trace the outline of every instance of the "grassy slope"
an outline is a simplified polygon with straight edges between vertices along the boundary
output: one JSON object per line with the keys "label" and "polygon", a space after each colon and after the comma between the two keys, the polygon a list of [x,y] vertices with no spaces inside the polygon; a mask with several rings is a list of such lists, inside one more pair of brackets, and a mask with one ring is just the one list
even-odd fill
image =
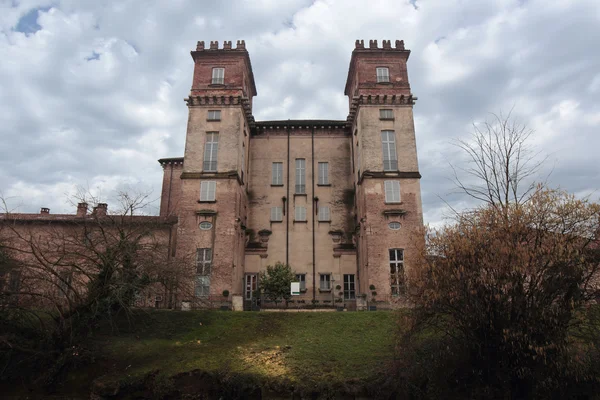
{"label": "grassy slope", "polygon": [[[263,382],[283,382],[296,386],[310,386],[358,384],[378,376],[393,358],[393,338],[396,316],[392,312],[332,313],[239,313],[215,311],[182,312],[156,311],[148,314],[142,313],[135,315],[131,325],[124,321],[119,324],[118,333],[99,332],[94,340],[111,364],[105,373],[119,380],[134,379],[156,369],[166,376],[194,370],[234,373],[250,375]],[[79,374],[71,374],[71,379],[81,379],[82,370]]]}

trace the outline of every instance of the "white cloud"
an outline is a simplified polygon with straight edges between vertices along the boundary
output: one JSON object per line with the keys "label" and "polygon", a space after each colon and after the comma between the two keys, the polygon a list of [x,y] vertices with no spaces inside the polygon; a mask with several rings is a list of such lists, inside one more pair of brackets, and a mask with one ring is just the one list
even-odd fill
{"label": "white cloud", "polygon": [[[599,147],[600,101],[600,55],[592,51],[600,34],[600,4],[595,0],[566,1],[516,0],[475,1],[447,0],[411,1],[384,0],[365,4],[363,0],[325,0],[206,2],[187,0],[168,1],[84,2],[77,0],[22,0],[0,4],[0,141],[0,188],[4,194],[19,195],[23,211],[37,212],[41,206],[64,210],[64,195],[77,185],[101,187],[103,192],[126,185],[148,188],[159,194],[162,171],[156,159],[182,155],[188,111],[182,99],[189,93],[193,65],[189,53],[198,41],[245,39],[252,62],[259,96],[254,100],[254,114],[257,120],[299,118],[346,119],[347,99],[342,95],[354,39],[403,39],[411,52],[408,69],[413,92],[420,97],[414,109],[426,222],[441,224],[445,206],[438,196],[459,208],[473,204],[461,196],[449,195],[454,189],[448,179],[448,162],[460,162],[460,154],[449,143],[451,139],[469,134],[471,121],[487,119],[488,113],[513,110],[513,114],[536,129],[535,149],[552,155],[550,182],[577,193],[593,192],[600,184],[595,149]],[[20,33],[16,27],[33,27]]]}

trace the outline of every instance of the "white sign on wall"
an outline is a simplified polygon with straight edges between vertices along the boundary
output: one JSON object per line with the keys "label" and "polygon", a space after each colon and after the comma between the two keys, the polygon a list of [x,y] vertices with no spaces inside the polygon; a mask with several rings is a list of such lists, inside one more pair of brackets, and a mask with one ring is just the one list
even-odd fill
{"label": "white sign on wall", "polygon": [[298,282],[292,282],[291,285],[291,295],[300,295],[300,283]]}

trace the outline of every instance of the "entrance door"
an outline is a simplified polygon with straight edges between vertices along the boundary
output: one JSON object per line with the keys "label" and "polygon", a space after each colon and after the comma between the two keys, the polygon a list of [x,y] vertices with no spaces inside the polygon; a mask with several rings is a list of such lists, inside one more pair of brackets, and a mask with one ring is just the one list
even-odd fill
{"label": "entrance door", "polygon": [[244,280],[244,304],[246,310],[253,310],[258,308],[257,300],[258,300],[255,296],[255,292],[257,288],[257,274],[246,274]]}

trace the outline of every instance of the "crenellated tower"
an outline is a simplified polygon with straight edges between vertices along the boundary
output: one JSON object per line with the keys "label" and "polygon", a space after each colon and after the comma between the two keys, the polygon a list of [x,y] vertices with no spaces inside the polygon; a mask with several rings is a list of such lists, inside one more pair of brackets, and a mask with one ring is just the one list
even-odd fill
{"label": "crenellated tower", "polygon": [[[411,248],[414,243],[415,229],[422,227],[422,215],[419,173],[414,126],[413,107],[417,98],[412,95],[406,66],[411,51],[405,49],[403,40],[396,40],[393,48],[390,40],[383,40],[383,47],[378,47],[377,40],[370,40],[367,48],[362,40],[357,40],[351,58],[345,93],[349,98],[350,111],[347,121],[352,130],[353,170],[356,198],[356,232],[358,252],[358,273],[360,277],[360,290],[365,293],[377,292],[377,300],[392,301],[396,298],[401,298],[405,288],[405,272],[415,255]],[[372,284],[376,290],[369,290]]]}
{"label": "crenellated tower", "polygon": [[194,72],[190,96],[185,99],[189,112],[184,158],[179,177],[181,189],[178,205],[179,227],[177,237],[177,257],[192,259],[195,270],[194,302],[221,300],[224,289],[234,294],[242,291],[245,235],[245,226],[247,219],[247,202],[249,129],[254,120],[252,113],[252,98],[257,94],[250,59],[242,39],[234,49],[230,41],[225,41],[221,50],[217,41],[211,41],[208,49],[201,40],[191,55],[194,61]]}

